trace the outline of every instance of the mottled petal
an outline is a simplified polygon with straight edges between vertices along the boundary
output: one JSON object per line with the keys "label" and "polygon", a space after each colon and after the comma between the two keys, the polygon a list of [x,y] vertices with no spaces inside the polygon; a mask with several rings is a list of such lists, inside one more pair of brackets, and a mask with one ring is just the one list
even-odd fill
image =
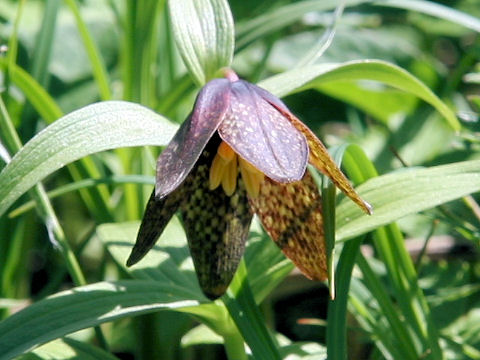
{"label": "mottled petal", "polygon": [[243,158],[269,177],[279,182],[284,183],[300,180],[305,172],[308,159],[308,147],[305,137],[279,111],[268,102],[263,99],[249,83],[241,80],[231,83],[231,93],[230,106],[224,120],[218,130],[221,137],[226,142]]}
{"label": "mottled petal", "polygon": [[181,212],[190,250],[194,263],[199,283],[206,296],[213,300],[224,294],[234,275],[244,251],[252,215],[248,202],[244,185],[240,178],[232,196],[227,196],[222,188],[209,189],[209,169],[218,147],[220,140],[217,136],[208,144],[184,185],[192,189],[191,194],[181,207]]}
{"label": "mottled petal", "polygon": [[307,171],[301,181],[285,184],[276,183],[267,178],[261,186],[259,196],[249,200],[253,210],[259,217],[265,229],[277,245],[281,248],[284,253],[301,271],[306,277],[316,280],[325,280],[327,276],[326,248],[324,235],[321,202],[321,197],[310,173]]}
{"label": "mottled petal", "polygon": [[268,91],[254,84],[250,83],[248,83],[249,87],[261,97],[266,101],[278,109],[283,113],[287,112],[291,112],[290,111],[287,106],[283,103],[283,101]]}
{"label": "mottled petal", "polygon": [[222,121],[229,106],[230,98],[230,81],[226,79],[215,79],[206,84],[199,93],[192,113],[183,124],[172,140],[159,157],[157,163],[156,194],[157,198],[161,199],[180,185],[185,179],[198,159],[204,148]]}
{"label": "mottled petal", "polygon": [[279,109],[288,118],[298,131],[302,132],[305,137],[306,137],[310,151],[310,157],[309,162],[321,172],[328,176],[335,185],[368,214],[372,214],[373,210],[372,206],[361,198],[356,192],[346,177],[336,164],[329,154],[327,149],[311,130],[289,111],[283,112],[285,110]]}
{"label": "mottled petal", "polygon": [[127,261],[127,266],[133,265],[142,259],[154,245],[165,228],[170,219],[180,206],[180,202],[185,198],[186,194],[185,192],[186,188],[181,186],[167,196],[159,200],[155,196],[155,189],[152,193],[149,199],[136,241],[131,253]]}

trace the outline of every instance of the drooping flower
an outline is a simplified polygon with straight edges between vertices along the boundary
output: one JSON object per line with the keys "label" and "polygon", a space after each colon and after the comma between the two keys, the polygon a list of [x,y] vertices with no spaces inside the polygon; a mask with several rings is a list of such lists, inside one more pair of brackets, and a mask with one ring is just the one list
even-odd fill
{"label": "drooping flower", "polygon": [[250,224],[254,213],[258,215],[265,229],[285,254],[309,279],[324,280],[327,276],[326,256],[320,195],[312,177],[306,169],[308,162],[331,178],[334,183],[364,210],[370,213],[371,207],[359,197],[331,158],[320,140],[299,120],[292,114],[282,101],[264,89],[242,80],[231,70],[226,70],[226,79],[215,79],[206,84],[199,93],[192,112],[158,159],[157,166],[156,186],[148,202],[136,243],[127,262],[128,267],[135,264],[151,249],[175,212],[180,211],[200,286],[208,298],[215,299],[225,292],[243,255]]}

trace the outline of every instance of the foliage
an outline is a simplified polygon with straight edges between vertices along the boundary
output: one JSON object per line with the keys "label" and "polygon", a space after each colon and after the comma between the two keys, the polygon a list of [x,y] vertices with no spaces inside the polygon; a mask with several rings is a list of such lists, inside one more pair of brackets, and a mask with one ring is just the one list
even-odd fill
{"label": "foliage", "polygon": [[[480,9],[476,0],[455,1],[452,7],[422,0],[332,1],[187,0],[183,1],[1,1],[0,5],[0,156],[0,359],[123,359],[166,359],[223,358],[214,344],[223,344],[228,359],[335,359],[356,358],[375,359],[480,359],[479,242],[480,210],[474,194],[480,191],[480,168],[478,130],[480,59]],[[274,310],[279,298],[284,299],[293,265],[283,256],[256,221],[252,226],[244,259],[226,295],[214,302],[208,301],[199,289],[180,220],[174,217],[154,249],[138,265],[127,269],[124,264],[132,247],[145,204],[153,183],[155,158],[191,110],[198,89],[228,65],[235,69],[240,76],[284,98],[289,108],[323,138],[360,193],[375,208],[372,216],[365,215],[349,199],[337,194],[329,182],[313,172],[322,192],[327,242],[336,246],[330,289],[336,300],[329,300],[326,320],[293,318],[305,328],[314,329],[316,336],[309,339],[293,332],[289,340],[276,325],[291,309]]]}

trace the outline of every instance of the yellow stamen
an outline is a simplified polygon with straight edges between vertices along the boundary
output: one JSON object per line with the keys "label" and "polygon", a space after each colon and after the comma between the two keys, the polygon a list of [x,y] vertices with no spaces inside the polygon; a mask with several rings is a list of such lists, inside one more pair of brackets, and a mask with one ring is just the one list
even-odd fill
{"label": "yellow stamen", "polygon": [[220,184],[224,175],[226,167],[225,162],[220,156],[216,155],[213,160],[210,168],[209,177],[209,189],[212,190],[216,189]]}
{"label": "yellow stamen", "polygon": [[237,157],[235,153],[233,154],[235,155],[232,159],[232,160],[227,163],[225,167],[225,171],[222,180],[222,186],[225,192],[228,196],[231,196],[235,192],[237,180],[238,173],[237,162]]}
{"label": "yellow stamen", "polygon": [[239,165],[242,176],[248,195],[252,198],[256,198],[258,195],[260,190],[260,186],[264,179],[264,174],[257,169],[251,164],[242,158],[239,157]]}
{"label": "yellow stamen", "polygon": [[239,170],[240,170],[248,195],[252,198],[256,198],[258,195],[260,190],[260,186],[264,179],[264,174],[247,161],[237,155],[229,145],[222,141],[212,162],[209,174],[209,189],[214,190],[221,184],[226,194],[230,197],[235,192]]}
{"label": "yellow stamen", "polygon": [[226,143],[223,140],[218,148],[217,152],[220,157],[227,162],[231,161],[235,156],[236,154],[232,148]]}

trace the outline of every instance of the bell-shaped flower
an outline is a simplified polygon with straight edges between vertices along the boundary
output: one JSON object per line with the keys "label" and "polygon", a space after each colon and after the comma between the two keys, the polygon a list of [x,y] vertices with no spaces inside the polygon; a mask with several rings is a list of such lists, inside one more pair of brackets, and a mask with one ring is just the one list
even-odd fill
{"label": "bell-shaped flower", "polygon": [[209,298],[214,299],[224,294],[236,270],[243,253],[253,214],[257,214],[264,228],[289,259],[310,279],[323,280],[327,277],[326,255],[320,194],[306,166],[309,162],[320,171],[329,176],[335,184],[369,214],[371,207],[359,197],[329,155],[323,144],[305,125],[292,114],[282,101],[264,89],[239,79],[233,71],[227,70],[225,79],[215,79],[206,84],[199,93],[192,112],[157,160],[156,187],[148,202],[136,243],[127,262],[128,266],[135,264],[151,249],[175,212],[180,211],[200,286]]}

